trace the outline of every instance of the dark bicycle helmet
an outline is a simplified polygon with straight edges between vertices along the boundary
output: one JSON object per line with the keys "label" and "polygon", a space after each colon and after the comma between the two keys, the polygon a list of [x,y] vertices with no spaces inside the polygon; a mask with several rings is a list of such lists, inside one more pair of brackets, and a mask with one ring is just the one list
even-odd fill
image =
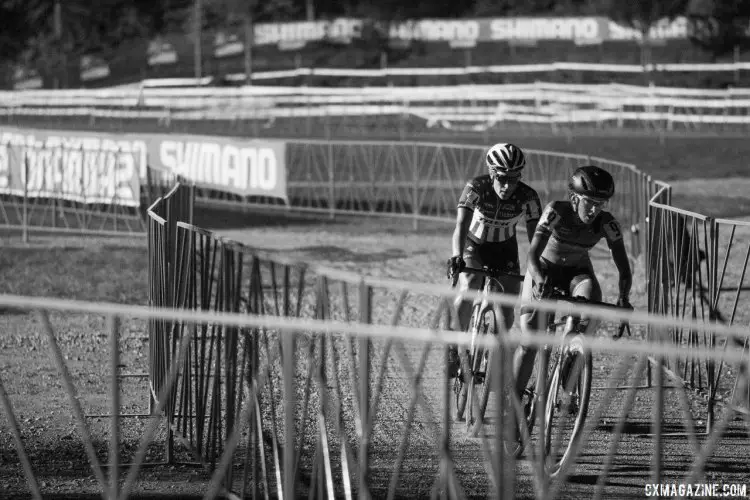
{"label": "dark bicycle helmet", "polygon": [[568,186],[571,193],[595,199],[606,200],[610,199],[615,193],[615,186],[613,178],[608,172],[601,168],[593,165],[588,165],[579,168],[572,174]]}

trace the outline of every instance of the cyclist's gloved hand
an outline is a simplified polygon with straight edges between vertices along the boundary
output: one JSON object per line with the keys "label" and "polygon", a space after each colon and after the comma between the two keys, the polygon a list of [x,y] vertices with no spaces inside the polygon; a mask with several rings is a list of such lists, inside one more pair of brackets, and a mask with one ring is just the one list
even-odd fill
{"label": "cyclist's gloved hand", "polygon": [[[614,336],[615,340],[621,338],[625,331],[627,331],[629,337],[631,335],[629,322],[627,320],[623,320],[620,325],[617,332]],[[622,296],[618,298],[616,305],[621,308],[632,311],[634,308],[630,303],[627,297],[622,297]]]}
{"label": "cyclist's gloved hand", "polygon": [[616,304],[618,307],[629,310],[634,310],[634,308],[630,303],[627,297],[619,297]]}
{"label": "cyclist's gloved hand", "polygon": [[543,279],[537,282],[535,282],[532,288],[532,295],[535,300],[541,300],[549,295],[549,287],[547,278],[543,276]]}
{"label": "cyclist's gloved hand", "polygon": [[462,257],[463,256],[458,255],[450,258],[447,263],[447,276],[453,285],[457,282],[458,275],[465,266],[465,262]]}

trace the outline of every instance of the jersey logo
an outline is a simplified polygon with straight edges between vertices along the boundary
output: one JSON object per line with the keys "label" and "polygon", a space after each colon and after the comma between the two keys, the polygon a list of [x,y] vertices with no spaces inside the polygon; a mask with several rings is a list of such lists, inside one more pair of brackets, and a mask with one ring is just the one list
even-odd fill
{"label": "jersey logo", "polygon": [[621,227],[616,220],[612,220],[604,224],[604,231],[610,241],[616,241],[622,238],[622,232]]}

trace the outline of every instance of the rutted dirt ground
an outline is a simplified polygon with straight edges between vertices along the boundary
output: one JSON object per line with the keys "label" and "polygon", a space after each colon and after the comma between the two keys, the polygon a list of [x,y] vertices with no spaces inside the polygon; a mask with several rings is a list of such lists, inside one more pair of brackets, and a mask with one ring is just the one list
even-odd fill
{"label": "rutted dirt ground", "polygon": [[[369,275],[429,283],[444,283],[445,263],[450,251],[450,225],[435,223],[415,235],[408,224],[375,218],[328,222],[311,219],[281,220],[266,216],[245,218],[222,226],[220,234],[283,257],[324,264]],[[89,472],[55,368],[49,360],[37,319],[27,315],[7,315],[0,318],[6,331],[20,330],[32,322],[39,333],[28,338],[10,337],[3,339],[3,381],[25,377],[27,382],[20,393],[11,394],[45,496],[60,498],[96,497],[97,485]],[[440,474],[437,447],[442,423],[443,373],[439,348],[433,344],[429,350],[421,389],[431,411],[418,410],[412,426],[396,493],[397,498],[428,498]],[[649,481],[653,445],[649,436],[655,397],[654,389],[639,388],[623,431],[623,436],[603,485],[602,498],[644,498]],[[387,373],[372,444],[370,484],[375,499],[386,496],[409,407],[410,389],[401,365],[395,362]],[[90,320],[84,325],[69,319],[67,331],[57,332],[67,347],[65,353],[89,413],[96,408],[107,414],[105,370],[106,337],[80,338],[79,331],[105,331],[103,321]],[[591,498],[604,473],[604,465],[627,391],[619,389],[606,409],[561,494],[563,498]],[[733,420],[707,463],[704,482],[740,483],[750,488],[749,441],[746,422]],[[662,420],[665,432],[675,433],[664,437],[663,482],[682,484],[697,455],[684,435],[684,420],[676,390],[667,389]],[[199,468],[187,466],[146,467],[136,491],[139,498],[202,495],[209,479]],[[479,441],[465,438],[463,425],[452,423],[450,445],[458,480],[468,497],[486,497],[492,493]],[[598,406],[605,385],[628,385],[636,359],[610,351],[594,355],[595,376],[590,416]],[[5,429],[0,437],[3,466],[0,475],[0,498],[25,497],[26,488],[10,436]],[[128,354],[123,360],[129,372],[145,368],[144,325],[134,322],[122,325]],[[605,248],[597,247],[593,254],[606,299],[615,300],[617,274]],[[517,465],[516,488],[517,498],[531,498],[533,491],[529,462],[522,459]],[[409,303],[404,322],[424,327],[430,305]],[[106,420],[94,417],[91,421],[100,459],[106,459]],[[633,295],[636,308],[646,310],[643,271],[638,269]],[[706,407],[699,398],[689,396],[696,426],[704,428]],[[130,441],[144,429],[144,420],[130,418],[122,435]],[[127,413],[145,410],[145,398],[123,401]],[[609,380],[618,363],[628,364],[627,380]],[[408,342],[407,358],[416,366],[422,347]],[[164,453],[156,446],[150,447],[149,460],[158,461]],[[486,430],[490,436],[496,431],[491,424]],[[645,384],[644,373],[636,384]],[[133,450],[124,450],[126,460]]]}
{"label": "rutted dirt ground", "polygon": [[[403,225],[374,218],[367,221],[332,223],[319,226],[305,222],[287,225],[281,233],[276,228],[277,221],[270,221],[252,229],[222,230],[221,234],[256,247],[272,250],[279,255],[376,276],[430,283],[442,283],[444,279],[444,264],[450,252],[450,226],[437,224],[416,235]],[[654,389],[642,387],[635,391],[635,401],[624,426],[622,438],[606,478],[602,498],[639,498],[645,495],[645,485],[649,483],[653,449],[650,436],[653,406],[656,398]],[[622,412],[627,390],[618,389],[580,457],[578,466],[562,490],[563,498],[590,498],[604,471],[603,467],[612,440],[615,423]],[[410,437],[410,446],[398,490],[399,497],[428,497],[432,485],[438,476],[437,434],[430,432],[430,422],[424,421]],[[705,481],[712,482],[750,484],[750,441],[745,423],[733,418],[728,430],[707,463]],[[662,421],[666,433],[662,460],[663,482],[684,483],[697,454],[690,446],[684,433],[683,416],[677,390],[667,388]],[[464,438],[463,425],[453,424],[451,430],[451,446],[460,483],[470,497],[487,495],[490,491],[479,441]],[[633,381],[636,358],[612,352],[594,354],[595,380],[589,415],[598,407],[606,386],[646,385],[646,373]],[[421,386],[434,411],[432,417],[420,416],[442,426],[442,385],[441,352],[434,346],[427,363],[428,369]],[[599,246],[592,253],[603,287],[605,300],[616,299],[616,271],[605,247]],[[396,446],[373,447],[377,463],[382,465],[383,472],[374,474],[371,483],[375,491],[384,494]],[[533,495],[528,461],[518,463],[517,494],[519,498]],[[398,397],[384,393],[382,415],[391,415],[398,412],[409,392],[397,391]],[[646,310],[643,269],[637,269],[633,296],[636,309]],[[701,430],[705,428],[706,405],[690,394],[690,403],[695,425]],[[400,437],[404,429],[397,423],[382,423],[379,431]],[[615,368],[621,362],[629,366],[625,380],[610,380]],[[611,334],[611,327],[600,329],[599,335]],[[416,359],[419,353],[416,346],[411,358]],[[491,425],[487,432],[492,435],[494,431]]]}

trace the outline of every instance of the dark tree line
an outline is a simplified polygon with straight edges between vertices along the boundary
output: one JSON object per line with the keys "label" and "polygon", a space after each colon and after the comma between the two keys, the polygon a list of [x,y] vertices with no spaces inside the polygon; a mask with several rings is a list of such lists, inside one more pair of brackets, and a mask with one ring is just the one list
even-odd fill
{"label": "dark tree line", "polygon": [[277,22],[350,16],[388,22],[408,19],[507,16],[534,16],[601,15],[622,22],[645,33],[658,19],[685,16],[689,20],[692,40],[705,50],[717,56],[750,45],[750,0],[469,0],[465,2],[448,0],[273,0],[0,0],[0,62],[9,63],[25,59],[46,60],[49,65],[64,64],[64,58],[91,52],[105,53],[132,39],[148,39],[160,34],[195,31],[199,11],[202,31],[231,26],[243,26],[249,30],[255,22]]}

